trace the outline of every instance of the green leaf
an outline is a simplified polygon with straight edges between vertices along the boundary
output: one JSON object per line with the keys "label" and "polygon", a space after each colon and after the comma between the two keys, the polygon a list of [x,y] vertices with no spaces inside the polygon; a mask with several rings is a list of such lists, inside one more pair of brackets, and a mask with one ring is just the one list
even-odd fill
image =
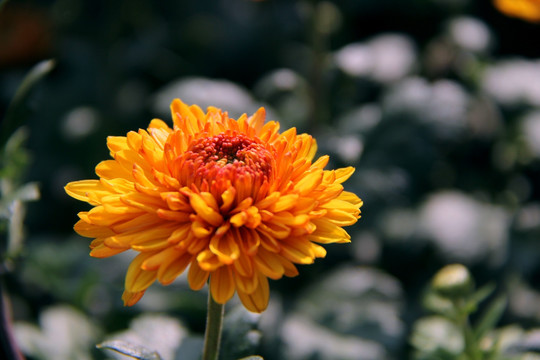
{"label": "green leaf", "polygon": [[117,340],[103,342],[97,345],[98,348],[111,350],[131,357],[136,359],[143,360],[162,360],[161,356],[156,352],[148,349],[142,346],[123,341]]}
{"label": "green leaf", "polygon": [[255,355],[251,355],[253,356],[250,356],[239,359],[237,360],[264,360],[261,356]]}
{"label": "green leaf", "polygon": [[[13,131],[19,127],[24,119],[19,113],[23,103],[30,91],[34,86],[37,83],[53,69],[55,65],[55,61],[51,59],[42,61],[35,65],[25,77],[16,92],[6,112],[6,116],[2,121],[2,125],[0,129],[0,145],[2,145],[6,142],[8,137]],[[0,6],[3,6],[5,2],[1,2]]]}
{"label": "green leaf", "polygon": [[479,341],[486,333],[493,329],[500,319],[503,314],[507,304],[507,299],[504,295],[499,297],[492,302],[479,321],[474,330],[475,334],[475,338]]}
{"label": "green leaf", "polygon": [[483,301],[492,294],[496,287],[494,283],[490,283],[486,285],[485,285],[476,291],[471,297],[470,301],[472,301],[476,303],[477,304]]}

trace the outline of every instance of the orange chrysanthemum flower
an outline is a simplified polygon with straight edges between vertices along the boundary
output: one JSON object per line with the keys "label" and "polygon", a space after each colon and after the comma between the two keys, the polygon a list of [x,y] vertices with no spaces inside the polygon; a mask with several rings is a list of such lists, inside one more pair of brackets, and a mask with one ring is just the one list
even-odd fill
{"label": "orange chrysanthemum flower", "polygon": [[123,298],[125,305],[134,305],[155,280],[165,285],[169,284],[189,266],[188,281],[192,289],[199,290],[209,281],[210,292],[216,302],[224,304],[237,292],[242,303],[250,311],[261,312],[267,307],[269,292],[268,278],[275,279],[298,274],[295,264],[308,264],[326,255],[326,250],[318,244],[350,242],[350,237],[342,227],[354,224],[360,216],[361,199],[354,194],[343,190],[342,184],[355,170],[351,167],[334,170],[322,170],[328,162],[328,156],[322,156],[313,162],[317,147],[314,139],[306,134],[297,135],[295,127],[279,134],[279,123],[272,121],[264,123],[265,111],[263,107],[250,117],[243,115],[237,120],[229,118],[226,112],[211,106],[206,114],[196,105],[188,106],[177,99],[172,102],[173,130],[159,119],[152,120],[148,129],[128,133],[126,137],[108,137],[107,144],[114,159],[97,164],[96,172],[100,179],[71,182],[64,188],[69,195],[95,206],[89,211],[80,213],[75,229],[80,235],[93,238],[90,255],[99,258],[111,256],[130,249],[139,252],[128,267]]}
{"label": "orange chrysanthemum flower", "polygon": [[508,16],[520,18],[527,21],[532,22],[540,22],[540,0],[494,0],[494,4],[497,9],[502,13]]}

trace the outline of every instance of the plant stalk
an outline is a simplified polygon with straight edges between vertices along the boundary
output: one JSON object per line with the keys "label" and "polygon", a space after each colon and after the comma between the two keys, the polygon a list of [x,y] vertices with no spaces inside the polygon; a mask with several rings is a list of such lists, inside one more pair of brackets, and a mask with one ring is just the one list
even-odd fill
{"label": "plant stalk", "polygon": [[221,332],[224,313],[224,305],[215,302],[209,290],[208,297],[208,303],[207,318],[204,342],[203,355],[202,360],[218,360],[221,336]]}

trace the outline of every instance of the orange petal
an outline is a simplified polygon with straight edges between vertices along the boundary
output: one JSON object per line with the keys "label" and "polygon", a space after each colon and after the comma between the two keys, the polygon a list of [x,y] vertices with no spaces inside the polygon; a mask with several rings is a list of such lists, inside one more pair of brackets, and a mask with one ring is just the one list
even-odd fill
{"label": "orange petal", "polygon": [[235,238],[230,232],[221,237],[217,236],[212,237],[210,241],[209,248],[215,255],[217,255],[220,261],[226,264],[231,264],[239,257],[240,253],[240,249],[237,242],[242,240]]}
{"label": "orange petal", "polygon": [[281,255],[276,254],[268,251],[262,248],[260,248],[257,253],[253,258],[254,263],[259,271],[269,278],[277,280],[282,277],[284,272],[284,268],[280,260]]}
{"label": "orange petal", "polygon": [[170,260],[160,266],[157,274],[159,282],[164,285],[167,285],[173,282],[186,268],[190,263],[193,258],[192,254],[186,253],[178,257],[169,259]]}
{"label": "orange petal", "polygon": [[113,248],[107,247],[104,243],[93,248],[90,253],[90,256],[98,258],[104,258],[112,256],[120,253],[125,251],[129,249],[128,247],[124,248]]}
{"label": "orange petal", "polygon": [[243,292],[247,294],[251,294],[257,289],[258,285],[258,278],[257,274],[253,274],[252,276],[248,277],[244,277],[240,275],[237,273],[235,273],[234,276],[235,283],[237,288],[239,292]]}
{"label": "orange petal", "polygon": [[188,281],[189,285],[192,290],[200,290],[206,283],[208,279],[210,273],[202,269],[199,265],[197,260],[192,260],[188,273]]}
{"label": "orange petal", "polygon": [[235,291],[235,287],[232,272],[229,266],[222,266],[212,273],[210,277],[210,289],[212,296],[217,303],[224,304],[233,296]]}
{"label": "orange petal", "polygon": [[111,236],[115,234],[109,227],[102,226],[98,226],[87,222],[83,220],[79,220],[74,226],[74,230],[81,236],[94,238]]}
{"label": "orange petal", "polygon": [[99,200],[103,197],[111,194],[111,191],[105,187],[97,180],[82,180],[68,183],[64,188],[67,194],[74,198],[78,200],[87,202],[93,205],[98,205],[102,202]]}
{"label": "orange petal", "polygon": [[124,291],[122,297],[123,303],[124,301],[124,306],[132,306],[138,302],[142,297],[144,295],[145,291],[136,292],[132,292],[125,290]]}
{"label": "orange petal", "polygon": [[263,275],[259,273],[258,283],[258,287],[254,292],[250,294],[240,291],[238,291],[239,298],[245,307],[250,311],[258,313],[262,312],[267,308],[269,299],[269,288],[268,279]]}
{"label": "orange petal", "polygon": [[206,271],[214,271],[223,265],[223,264],[219,259],[212,251],[208,250],[204,250],[197,255],[197,259],[198,263],[201,268],[202,269]]}
{"label": "orange petal", "polygon": [[241,253],[239,257],[233,263],[235,271],[240,275],[245,277],[249,277],[253,275],[253,266],[252,257],[247,255],[243,253]]}
{"label": "orange petal", "polygon": [[330,243],[346,243],[350,242],[350,235],[342,228],[338,226],[329,220],[324,218],[314,219],[312,221],[316,226],[316,230],[309,237],[309,239],[316,242],[325,244]]}
{"label": "orange petal", "polygon": [[291,239],[288,241],[281,243],[281,254],[286,258],[294,263],[303,264],[310,264],[314,262],[315,255],[310,242],[301,240],[301,237],[296,239]]}
{"label": "orange petal", "polygon": [[155,280],[157,275],[155,271],[146,271],[141,268],[143,262],[147,259],[154,254],[141,253],[133,259],[127,271],[125,282],[125,289],[130,292],[135,293],[145,291]]}

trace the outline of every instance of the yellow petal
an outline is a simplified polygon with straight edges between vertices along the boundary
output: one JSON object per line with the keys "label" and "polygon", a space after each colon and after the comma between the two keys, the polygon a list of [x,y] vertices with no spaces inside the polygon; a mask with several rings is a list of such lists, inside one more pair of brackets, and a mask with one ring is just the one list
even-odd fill
{"label": "yellow petal", "polygon": [[302,238],[295,239],[290,239],[281,243],[281,255],[282,255],[294,263],[303,264],[310,264],[314,262],[315,255],[313,250],[309,241],[302,240]]}
{"label": "yellow petal", "polygon": [[198,264],[198,260],[192,260],[188,273],[188,281],[189,285],[192,290],[200,290],[206,283],[208,279],[210,273],[202,269]]}
{"label": "yellow petal", "polygon": [[223,221],[223,217],[206,202],[204,200],[200,195],[195,193],[190,193],[190,203],[194,210],[200,217],[211,225],[216,227],[220,225]]}
{"label": "yellow petal", "polygon": [[124,290],[122,297],[123,303],[124,301],[124,306],[132,306],[136,304],[142,297],[144,295],[145,291],[135,292],[129,292],[131,291]]}
{"label": "yellow petal", "polygon": [[119,178],[128,179],[132,179],[131,171],[125,168],[118,163],[114,160],[106,160],[101,162],[96,166],[95,171],[98,176],[102,179],[112,179]]}
{"label": "yellow petal", "polygon": [[309,236],[310,240],[324,244],[329,243],[346,243],[350,242],[350,235],[342,228],[338,226],[329,220],[324,218],[314,219],[312,221],[316,226],[316,230]]}
{"label": "yellow petal", "polygon": [[210,277],[210,289],[212,296],[217,303],[223,304],[227,302],[234,294],[235,288],[232,272],[229,266],[222,266],[212,273]]}
{"label": "yellow petal", "polygon": [[235,273],[234,276],[235,283],[237,288],[239,292],[243,292],[247,294],[251,294],[252,293],[257,289],[258,285],[258,276],[255,274],[249,277],[244,277],[240,275],[237,273]]}
{"label": "yellow petal", "polygon": [[353,167],[345,167],[347,168],[342,168],[334,170],[335,174],[336,177],[335,182],[340,183],[342,183],[349,179],[351,175],[355,172],[355,168]]}
{"label": "yellow petal", "polygon": [[109,227],[102,226],[98,226],[87,222],[83,220],[79,220],[74,226],[74,230],[81,236],[94,238],[111,236],[115,234]]}
{"label": "yellow petal", "polygon": [[107,145],[109,149],[113,154],[119,151],[126,150],[128,149],[127,138],[122,136],[108,136],[107,139]]}
{"label": "yellow petal", "polygon": [[248,310],[252,312],[259,313],[263,312],[268,306],[269,294],[269,288],[268,279],[263,275],[259,273],[258,283],[258,287],[254,292],[250,294],[240,291],[238,291],[239,298],[243,304]]}
{"label": "yellow petal", "polygon": [[125,282],[125,289],[130,292],[135,293],[145,291],[155,280],[157,275],[155,271],[146,271],[141,268],[143,262],[153,254],[141,253],[133,259],[127,271]]}
{"label": "yellow petal", "polygon": [[98,205],[101,203],[100,200],[103,197],[111,194],[111,192],[98,181],[100,180],[82,180],[68,183],[64,188],[67,194],[76,199],[82,201],[88,202],[92,205]]}
{"label": "yellow petal", "polygon": [[204,250],[198,254],[197,259],[199,266],[205,271],[214,271],[218,268],[222,266],[223,266],[223,264],[215,254],[209,250]]}
{"label": "yellow petal", "polygon": [[268,277],[275,280],[279,279],[283,276],[284,270],[282,263],[279,259],[282,256],[275,253],[273,253],[261,248],[257,253],[257,255],[253,257],[253,261],[259,271]]}
{"label": "yellow petal", "polygon": [[252,259],[252,257],[247,255],[243,253],[241,253],[239,257],[233,263],[235,272],[240,275],[244,277],[249,277],[253,275],[254,271]]}
{"label": "yellow petal", "polygon": [[112,256],[120,253],[125,251],[129,249],[128,247],[124,248],[112,248],[108,247],[104,244],[94,247],[90,252],[90,256],[98,258],[104,258]]}
{"label": "yellow petal", "polygon": [[269,208],[270,211],[275,213],[285,211],[290,209],[294,207],[300,195],[296,194],[287,194],[289,195],[280,196],[275,203],[271,206]]}
{"label": "yellow petal", "polygon": [[355,194],[351,192],[345,191],[343,191],[339,196],[337,199],[351,203],[355,207],[359,208],[363,205],[363,201]]}
{"label": "yellow petal", "polygon": [[229,232],[222,237],[214,236],[211,240],[209,245],[209,249],[217,256],[222,263],[230,265],[239,257],[240,253],[240,249],[237,243],[242,239],[237,239]]}
{"label": "yellow petal", "polygon": [[192,254],[186,253],[178,257],[171,261],[165,263],[160,266],[157,274],[159,282],[164,285],[167,285],[173,282],[186,268],[190,263],[193,258]]}
{"label": "yellow petal", "polygon": [[309,172],[302,177],[297,183],[294,187],[294,190],[298,192],[302,196],[308,195],[312,191],[321,183],[323,175],[323,171],[319,169],[316,169],[310,172]]}

